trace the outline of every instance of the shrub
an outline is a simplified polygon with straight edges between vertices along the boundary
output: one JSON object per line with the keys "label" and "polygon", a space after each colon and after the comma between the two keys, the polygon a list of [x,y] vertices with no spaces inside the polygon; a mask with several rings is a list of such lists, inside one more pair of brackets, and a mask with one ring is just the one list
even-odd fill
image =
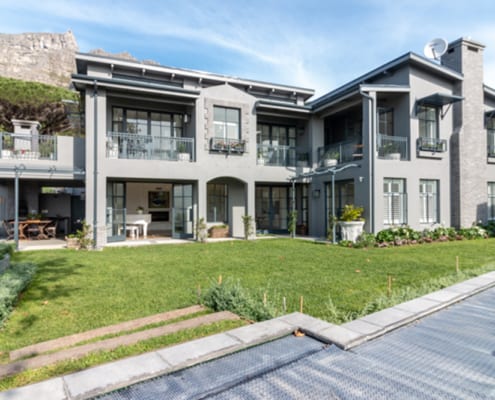
{"label": "shrub", "polygon": [[4,243],[0,243],[0,258],[3,258],[6,254],[10,254],[8,255],[12,256],[14,252],[14,246],[11,244]]}
{"label": "shrub", "polygon": [[1,326],[12,310],[17,300],[19,295],[28,285],[32,279],[36,270],[36,265],[29,263],[14,263],[5,273],[0,276],[0,324]]}
{"label": "shrub", "polygon": [[246,289],[242,287],[239,281],[233,281],[228,279],[221,283],[214,281],[203,297],[203,304],[216,311],[222,311],[226,310],[248,319],[256,321],[260,321],[269,319],[275,317],[275,312],[270,306],[264,305],[262,299],[258,299],[252,296]]}
{"label": "shrub", "polygon": [[361,248],[374,247],[376,244],[376,238],[374,234],[370,233],[363,232],[357,239],[353,246],[353,247],[357,248]]}
{"label": "shrub", "polygon": [[340,217],[340,221],[357,221],[362,220],[362,215],[364,211],[364,207],[357,207],[353,205],[345,205],[342,213]]}

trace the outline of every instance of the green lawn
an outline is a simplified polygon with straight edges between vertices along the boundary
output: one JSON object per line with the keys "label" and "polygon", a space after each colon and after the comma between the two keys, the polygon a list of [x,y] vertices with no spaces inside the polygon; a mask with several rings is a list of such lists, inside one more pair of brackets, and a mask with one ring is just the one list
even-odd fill
{"label": "green lawn", "polygon": [[495,270],[495,239],[464,241],[380,249],[353,249],[298,240],[269,239],[253,241],[237,241],[205,244],[167,245],[126,248],[107,248],[99,252],[89,252],[66,250],[25,252],[15,255],[18,261],[32,261],[40,265],[37,274],[4,327],[0,331],[0,350],[4,351],[65,335],[186,306],[196,303],[198,284],[203,292],[220,275],[225,279],[239,279],[244,287],[261,296],[266,292],[269,300],[287,298],[288,312],[299,310],[299,297],[304,295],[304,312],[317,317],[324,317],[327,313],[326,305],[331,297],[336,306],[345,311],[360,311],[366,303],[387,292],[387,276],[393,276],[393,289],[412,285],[416,286],[430,279],[455,273],[455,260],[458,255],[462,271],[491,264]]}

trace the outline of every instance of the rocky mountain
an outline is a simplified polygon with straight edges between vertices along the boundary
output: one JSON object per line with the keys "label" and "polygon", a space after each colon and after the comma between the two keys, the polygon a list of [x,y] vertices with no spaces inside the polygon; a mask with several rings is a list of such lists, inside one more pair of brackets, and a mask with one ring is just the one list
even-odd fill
{"label": "rocky mountain", "polygon": [[0,34],[0,76],[30,81],[40,82],[67,88],[70,84],[71,74],[75,72],[74,54],[79,50],[74,34],[70,30],[65,33],[33,33],[11,34]]}

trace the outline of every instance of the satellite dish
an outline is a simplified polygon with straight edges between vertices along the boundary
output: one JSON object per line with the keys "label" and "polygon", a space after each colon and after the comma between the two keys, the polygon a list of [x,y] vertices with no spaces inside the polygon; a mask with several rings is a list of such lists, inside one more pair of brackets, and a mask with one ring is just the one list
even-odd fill
{"label": "satellite dish", "polygon": [[428,58],[437,60],[446,52],[448,45],[447,41],[441,38],[437,38],[428,42],[424,47],[424,55]]}

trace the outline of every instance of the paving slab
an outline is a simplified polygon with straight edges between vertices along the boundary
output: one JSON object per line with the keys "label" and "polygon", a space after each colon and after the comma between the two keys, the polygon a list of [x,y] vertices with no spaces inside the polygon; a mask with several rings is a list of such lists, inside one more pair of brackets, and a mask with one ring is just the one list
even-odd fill
{"label": "paving slab", "polygon": [[175,368],[182,367],[193,364],[222,355],[232,350],[237,349],[242,347],[242,343],[231,336],[224,333],[214,335],[195,340],[182,344],[166,348],[157,352],[157,354],[171,366]]}
{"label": "paving slab", "polygon": [[69,398],[66,394],[64,388],[64,382],[62,378],[55,378],[46,381],[10,390],[4,392],[0,392],[0,400],[68,400]]}
{"label": "paving slab", "polygon": [[377,325],[363,320],[362,319],[358,319],[341,325],[342,327],[363,335],[375,335],[382,331],[383,327]]}
{"label": "paving slab", "polygon": [[419,315],[433,311],[438,308],[442,306],[441,302],[426,298],[421,297],[416,299],[415,299],[401,303],[395,306],[396,308]]}
{"label": "paving slab", "polygon": [[278,319],[274,319],[265,321],[251,325],[242,327],[229,331],[228,334],[238,340],[247,345],[252,345],[287,335],[293,332],[294,329],[293,325]]}
{"label": "paving slab", "polygon": [[309,334],[313,333],[317,334],[318,332],[331,327],[335,325],[317,318],[312,317],[298,312],[295,312],[290,314],[277,318],[278,319],[292,325],[294,330],[297,329],[301,329],[305,332]]}
{"label": "paving slab", "polygon": [[392,328],[403,322],[410,320],[414,313],[409,312],[396,307],[392,307],[390,308],[373,313],[361,318],[361,320],[384,328]]}
{"label": "paving slab", "polygon": [[450,291],[448,287],[445,289],[439,290],[428,294],[423,296],[422,297],[426,299],[432,300],[447,304],[457,301],[462,298],[462,295],[458,292]]}
{"label": "paving slab", "polygon": [[134,330],[153,324],[162,322],[188,315],[200,312],[206,309],[199,305],[189,307],[162,313],[138,319],[100,328],[47,341],[24,347],[10,352],[10,358],[12,361],[22,358],[76,345],[78,343],[111,334],[114,334]]}
{"label": "paving slab", "polygon": [[169,364],[155,353],[153,352],[110,363],[68,375],[63,378],[67,388],[71,400],[83,399],[123,387],[129,385],[145,378],[150,378],[166,372],[170,368]]}
{"label": "paving slab", "polygon": [[345,327],[335,325],[329,328],[318,332],[319,333],[314,337],[325,343],[331,343],[336,345],[344,350],[349,348],[355,343],[359,340],[363,340],[366,336],[362,334],[345,328]]}

